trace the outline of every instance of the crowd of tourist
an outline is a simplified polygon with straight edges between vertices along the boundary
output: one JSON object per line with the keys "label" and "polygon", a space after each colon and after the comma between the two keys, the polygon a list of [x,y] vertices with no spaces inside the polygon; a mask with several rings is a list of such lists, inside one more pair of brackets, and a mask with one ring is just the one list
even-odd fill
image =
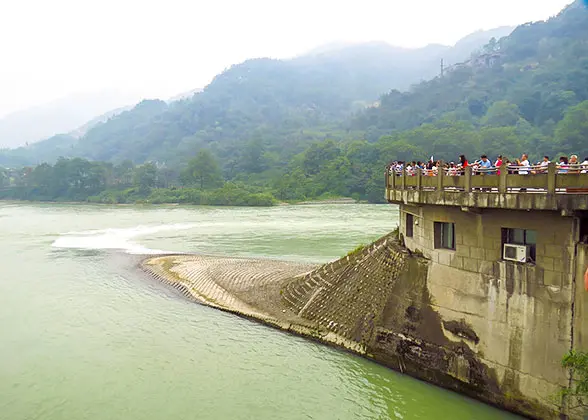
{"label": "crowd of tourist", "polygon": [[[391,162],[389,166],[389,173],[400,175],[405,169],[408,176],[412,176],[419,172],[426,176],[436,176],[441,168],[446,176],[458,176],[463,174],[469,165],[472,169],[472,174],[500,175],[505,165],[509,174],[518,174],[522,175],[542,173],[546,173],[551,162],[549,156],[545,156],[534,164],[531,164],[528,155],[524,154],[518,159],[509,160],[508,158],[499,155],[492,161],[485,154],[470,164],[465,155],[460,155],[457,162],[442,163],[441,161],[435,161],[432,156],[428,162],[414,161],[410,162],[398,161]],[[588,156],[580,163],[577,155],[573,154],[569,156],[561,156],[556,163],[556,169],[558,173],[588,173]]]}

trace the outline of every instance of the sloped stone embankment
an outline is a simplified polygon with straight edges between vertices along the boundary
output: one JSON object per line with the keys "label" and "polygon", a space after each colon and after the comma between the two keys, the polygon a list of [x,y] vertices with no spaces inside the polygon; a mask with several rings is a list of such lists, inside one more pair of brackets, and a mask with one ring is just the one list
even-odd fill
{"label": "sloped stone embankment", "polygon": [[410,253],[391,233],[368,246],[338,260],[321,266],[272,260],[210,256],[183,255],[161,256],[143,261],[142,268],[150,275],[176,288],[188,298],[219,309],[255,319],[284,330],[342,347],[375,360],[391,368],[496,405],[537,418],[556,418],[556,411],[545,403],[523,396],[518,388],[511,386],[507,389],[494,368],[490,366],[476,350],[481,339],[468,322],[442,319],[427,284],[431,261]]}

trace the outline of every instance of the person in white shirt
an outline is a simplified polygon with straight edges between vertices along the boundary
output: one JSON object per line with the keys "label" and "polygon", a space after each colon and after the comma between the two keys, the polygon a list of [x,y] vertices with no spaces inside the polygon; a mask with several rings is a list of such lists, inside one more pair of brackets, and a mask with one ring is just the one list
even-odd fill
{"label": "person in white shirt", "polygon": [[529,173],[530,165],[527,154],[522,154],[521,159],[517,161],[517,165],[520,167],[518,172],[522,175],[525,175]]}
{"label": "person in white shirt", "polygon": [[578,168],[579,163],[578,156],[574,154],[572,154],[569,159],[570,171],[568,172],[573,173],[579,173],[579,166]]}
{"label": "person in white shirt", "polygon": [[581,173],[588,173],[588,157],[585,157],[584,161],[581,163],[582,167],[581,165],[582,170]]}
{"label": "person in white shirt", "polygon": [[540,169],[538,172],[543,173],[547,172],[547,168],[550,163],[550,160],[548,155],[544,156],[542,161],[539,163]]}

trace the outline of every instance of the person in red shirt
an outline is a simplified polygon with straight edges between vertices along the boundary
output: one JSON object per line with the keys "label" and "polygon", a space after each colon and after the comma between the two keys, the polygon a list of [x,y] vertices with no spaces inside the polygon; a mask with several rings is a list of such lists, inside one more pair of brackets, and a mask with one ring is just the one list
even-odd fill
{"label": "person in red shirt", "polygon": [[503,163],[503,159],[502,155],[499,155],[497,158],[496,162],[494,164],[495,167],[498,168],[497,172],[497,175],[500,175],[500,171],[499,169],[502,165]]}
{"label": "person in red shirt", "polygon": [[460,155],[459,158],[459,162],[457,166],[461,174],[465,172],[465,168],[468,166],[468,162],[465,156],[466,155]]}

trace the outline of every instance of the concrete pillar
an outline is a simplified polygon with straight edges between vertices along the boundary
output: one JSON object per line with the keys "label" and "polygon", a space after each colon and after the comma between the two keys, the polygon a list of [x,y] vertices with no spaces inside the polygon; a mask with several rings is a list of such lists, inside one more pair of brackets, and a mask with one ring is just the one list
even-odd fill
{"label": "concrete pillar", "polygon": [[441,192],[445,189],[444,188],[443,183],[445,174],[444,171],[444,161],[440,161],[438,169],[437,182],[437,190]]}
{"label": "concrete pillar", "polygon": [[556,188],[556,168],[555,163],[552,162],[548,164],[548,173],[547,186],[547,190],[548,194],[555,194]]}
{"label": "concrete pillar", "polygon": [[469,193],[472,189],[471,186],[472,168],[471,166],[467,166],[465,169],[465,192]]}
{"label": "concrete pillar", "polygon": [[508,169],[508,165],[504,162],[503,162],[500,168],[499,183],[499,193],[506,193],[507,191],[507,183]]}

